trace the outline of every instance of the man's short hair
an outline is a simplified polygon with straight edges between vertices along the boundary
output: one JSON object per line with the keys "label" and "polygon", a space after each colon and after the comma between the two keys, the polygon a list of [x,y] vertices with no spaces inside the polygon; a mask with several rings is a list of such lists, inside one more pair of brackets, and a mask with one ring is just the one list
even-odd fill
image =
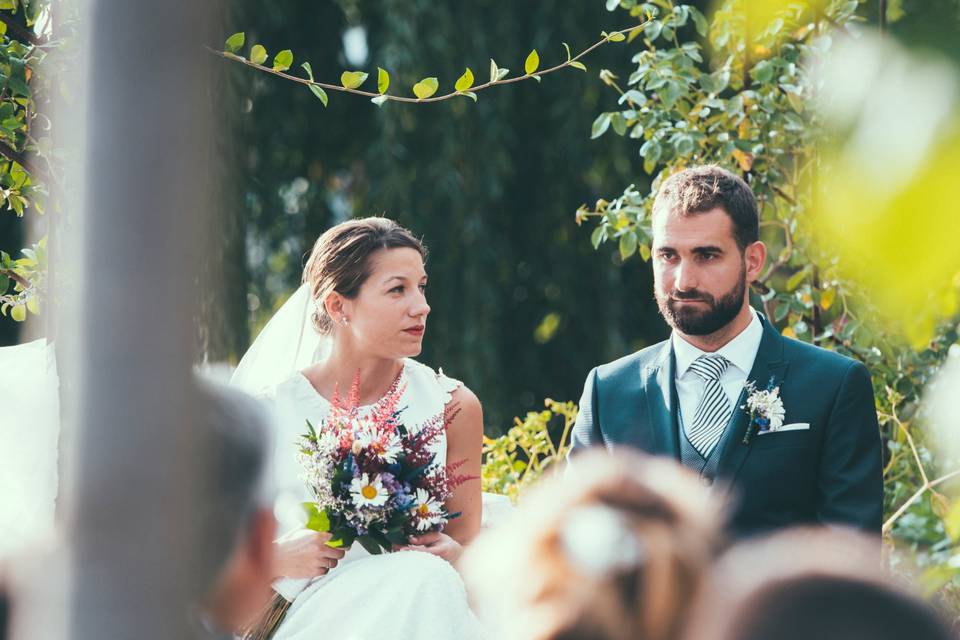
{"label": "man's short hair", "polygon": [[653,214],[665,213],[681,216],[695,215],[719,208],[725,211],[732,221],[735,240],[741,252],[750,244],[759,240],[759,222],[756,201],[751,189],[743,179],[727,170],[715,165],[704,165],[683,170],[669,177],[661,186],[654,200]]}

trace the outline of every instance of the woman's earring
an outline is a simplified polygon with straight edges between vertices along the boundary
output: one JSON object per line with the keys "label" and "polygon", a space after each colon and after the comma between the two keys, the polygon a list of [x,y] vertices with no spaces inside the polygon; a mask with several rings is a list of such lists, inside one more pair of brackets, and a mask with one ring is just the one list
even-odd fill
{"label": "woman's earring", "polygon": [[341,318],[341,322],[344,327],[345,327],[349,324],[349,320],[346,316],[342,316]]}

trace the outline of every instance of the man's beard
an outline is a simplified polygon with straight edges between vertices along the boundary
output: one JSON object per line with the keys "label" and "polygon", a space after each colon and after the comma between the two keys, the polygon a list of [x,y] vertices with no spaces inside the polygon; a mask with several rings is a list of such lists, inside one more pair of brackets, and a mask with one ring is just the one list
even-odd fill
{"label": "man's beard", "polygon": [[[746,273],[744,264],[741,270],[741,275],[732,289],[716,299],[710,294],[696,290],[676,292],[672,296],[663,294],[657,289],[655,296],[660,313],[671,327],[686,335],[701,336],[713,334],[726,326],[735,319],[742,307],[746,288]],[[700,300],[706,304],[700,305],[679,304],[680,300]]]}

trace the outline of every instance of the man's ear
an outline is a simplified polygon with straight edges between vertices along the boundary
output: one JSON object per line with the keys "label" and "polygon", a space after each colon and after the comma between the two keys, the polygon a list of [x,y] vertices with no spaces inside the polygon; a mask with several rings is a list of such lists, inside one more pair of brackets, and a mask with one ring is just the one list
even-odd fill
{"label": "man's ear", "polygon": [[767,251],[765,244],[760,240],[749,245],[745,248],[744,255],[746,271],[746,277],[748,284],[756,281],[760,276],[766,260]]}

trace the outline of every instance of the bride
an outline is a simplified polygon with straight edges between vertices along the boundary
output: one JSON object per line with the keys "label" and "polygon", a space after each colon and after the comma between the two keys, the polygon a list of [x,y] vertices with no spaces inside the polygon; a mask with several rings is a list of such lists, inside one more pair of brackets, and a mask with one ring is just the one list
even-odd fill
{"label": "bride", "polygon": [[304,271],[304,285],[276,314],[241,361],[232,383],[274,399],[279,417],[275,460],[278,495],[277,514],[282,535],[275,544],[276,590],[286,600],[278,610],[286,609],[272,639],[293,640],[319,637],[425,639],[479,637],[479,626],[468,606],[464,587],[454,567],[465,545],[478,533],[481,521],[480,480],[470,480],[456,488],[447,502],[447,512],[462,514],[449,522],[442,533],[427,533],[389,554],[371,555],[357,544],[345,552],[325,545],[331,536],[305,529],[301,502],[311,500],[296,461],[298,437],[305,431],[306,419],[318,426],[326,416],[336,389],[347,390],[359,372],[361,411],[373,411],[389,392],[402,388],[400,421],[412,431],[443,413],[451,402],[458,410],[437,450],[437,463],[466,461],[458,472],[478,479],[481,471],[482,413],[477,397],[461,383],[411,359],[420,354],[430,308],[426,299],[425,248],[412,234],[389,219],[375,217],[345,222],[328,230],[317,240]]}

